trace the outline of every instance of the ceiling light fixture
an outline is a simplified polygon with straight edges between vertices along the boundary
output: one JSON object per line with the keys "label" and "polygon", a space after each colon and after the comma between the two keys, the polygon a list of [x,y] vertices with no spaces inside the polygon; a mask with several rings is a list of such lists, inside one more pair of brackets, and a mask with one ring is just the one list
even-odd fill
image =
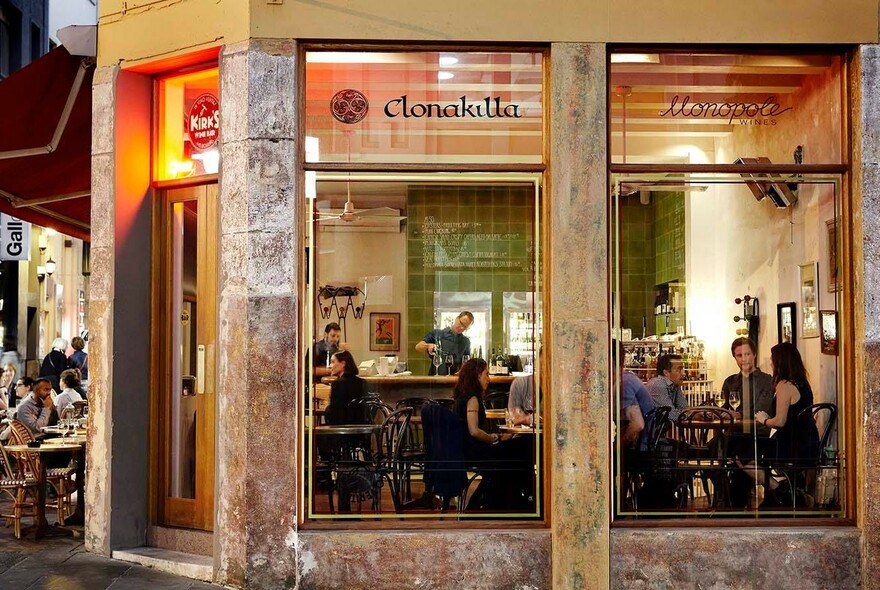
{"label": "ceiling light fixture", "polygon": [[440,71],[437,76],[439,81],[440,80],[449,80],[455,77],[453,73],[444,71]]}
{"label": "ceiling light fixture", "polygon": [[659,54],[626,53],[613,53],[610,58],[611,63],[649,63],[660,64],[660,58]]}
{"label": "ceiling light fixture", "polygon": [[446,67],[454,65],[459,62],[458,58],[451,56],[439,56],[439,65]]}

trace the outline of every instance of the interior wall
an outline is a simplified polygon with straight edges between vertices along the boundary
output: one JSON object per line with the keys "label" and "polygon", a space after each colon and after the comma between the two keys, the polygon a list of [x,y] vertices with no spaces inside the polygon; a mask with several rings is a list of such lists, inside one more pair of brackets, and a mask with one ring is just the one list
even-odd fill
{"label": "interior wall", "polygon": [[[734,315],[742,315],[742,306],[735,303],[733,299],[749,294],[760,299],[759,367],[770,372],[770,349],[777,341],[776,303],[793,301],[798,304],[797,344],[809,373],[817,401],[837,401],[837,357],[820,354],[820,338],[804,338],[801,327],[800,265],[815,261],[819,263],[818,292],[820,310],[836,309],[836,294],[828,291],[828,247],[825,222],[834,218],[835,200],[833,185],[801,185],[797,206],[778,210],[767,198],[758,203],[746,185],[714,185],[704,193],[695,193],[690,199],[688,243],[689,267],[689,310],[704,310],[715,318],[703,317],[698,321],[712,355],[709,365],[717,386],[726,375],[736,372],[737,368],[728,348],[737,328],[746,324],[733,322]],[[716,142],[716,163],[730,163],[740,157],[769,157],[773,163],[791,163],[797,145],[804,145],[804,163],[840,161],[840,72],[830,72],[808,84],[793,97],[795,108],[770,129],[765,126],[733,126],[732,133]]]}
{"label": "interior wall", "polygon": [[[400,344],[399,359],[404,360],[411,356],[407,339],[406,262],[406,242],[405,225],[398,233],[358,231],[319,231],[316,235],[317,256],[316,279],[318,285],[357,285],[363,289],[368,277],[388,276],[391,284],[389,299],[377,292],[368,297],[363,319],[355,319],[350,311],[346,321],[346,331],[344,335],[356,362],[377,358],[386,352],[370,351],[370,313],[383,312],[395,312],[401,314]],[[321,318],[316,309],[315,339],[321,339],[325,324],[333,321],[343,323],[334,315],[328,319]]]}

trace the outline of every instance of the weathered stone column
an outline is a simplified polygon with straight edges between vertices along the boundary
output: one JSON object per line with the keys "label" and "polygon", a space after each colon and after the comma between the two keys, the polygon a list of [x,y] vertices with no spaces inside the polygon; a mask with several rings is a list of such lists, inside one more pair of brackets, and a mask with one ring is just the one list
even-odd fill
{"label": "weathered stone column", "polygon": [[109,526],[110,516],[109,478],[111,449],[109,432],[112,424],[110,412],[110,392],[112,388],[112,317],[114,290],[114,262],[115,226],[113,213],[115,209],[114,115],[115,95],[115,82],[119,67],[99,67],[94,74],[92,96],[91,221],[91,263],[89,311],[90,331],[90,375],[89,392],[90,410],[88,456],[88,479],[90,484],[86,489],[86,528],[85,545],[88,550],[106,555],[110,554]]}
{"label": "weathered stone column", "polygon": [[297,74],[296,43],[280,41],[250,40],[225,47],[220,56],[220,84],[222,115],[219,232],[219,286],[217,415],[218,427],[215,541],[215,567],[218,581],[250,588],[289,588],[296,584],[296,483],[297,427],[296,422],[298,353],[298,285],[302,257],[298,197],[297,104]]}
{"label": "weathered stone column", "polygon": [[552,348],[551,423],[548,431],[555,435],[547,444],[551,452],[552,504],[552,575],[554,588],[607,588],[609,583],[609,499],[608,414],[610,400],[608,370],[608,310],[606,124],[606,52],[603,44],[553,44],[551,50],[551,170],[549,243],[550,279],[544,295],[549,298],[552,326],[549,343]]}
{"label": "weathered stone column", "polygon": [[858,523],[863,532],[862,555],[862,583],[864,588],[878,588],[880,577],[880,455],[876,450],[880,445],[880,130],[880,45],[863,45],[853,59],[851,95],[853,99],[852,124],[853,152],[851,218],[853,292],[847,303],[854,306],[854,328],[849,339],[855,346],[855,392],[854,423],[849,426],[856,429],[856,449],[848,450],[847,456],[858,468],[857,496],[848,500],[858,502]]}

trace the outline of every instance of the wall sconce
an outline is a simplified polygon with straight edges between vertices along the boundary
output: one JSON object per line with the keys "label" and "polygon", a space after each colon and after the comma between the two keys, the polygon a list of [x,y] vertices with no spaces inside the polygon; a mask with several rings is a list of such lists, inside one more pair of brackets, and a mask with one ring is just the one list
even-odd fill
{"label": "wall sconce", "polygon": [[46,270],[45,266],[41,265],[38,265],[36,271],[38,281],[41,283],[44,281],[46,274]]}
{"label": "wall sconce", "polygon": [[50,276],[55,272],[56,268],[56,263],[52,260],[51,256],[50,256],[45,265],[45,270],[46,274]]}

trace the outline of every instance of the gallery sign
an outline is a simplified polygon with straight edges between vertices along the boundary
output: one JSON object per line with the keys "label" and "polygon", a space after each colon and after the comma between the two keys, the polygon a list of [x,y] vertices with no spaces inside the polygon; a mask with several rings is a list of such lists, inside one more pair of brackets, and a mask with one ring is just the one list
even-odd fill
{"label": "gallery sign", "polygon": [[9,261],[13,261],[30,260],[30,248],[31,224],[20,220],[7,214],[0,214],[0,260]]}
{"label": "gallery sign", "polygon": [[660,112],[661,117],[677,117],[727,120],[727,124],[754,125],[776,125],[778,117],[790,110],[794,107],[783,107],[777,101],[776,96],[770,96],[761,103],[753,102],[691,102],[690,95],[681,96],[676,94],[672,99],[668,108]]}

